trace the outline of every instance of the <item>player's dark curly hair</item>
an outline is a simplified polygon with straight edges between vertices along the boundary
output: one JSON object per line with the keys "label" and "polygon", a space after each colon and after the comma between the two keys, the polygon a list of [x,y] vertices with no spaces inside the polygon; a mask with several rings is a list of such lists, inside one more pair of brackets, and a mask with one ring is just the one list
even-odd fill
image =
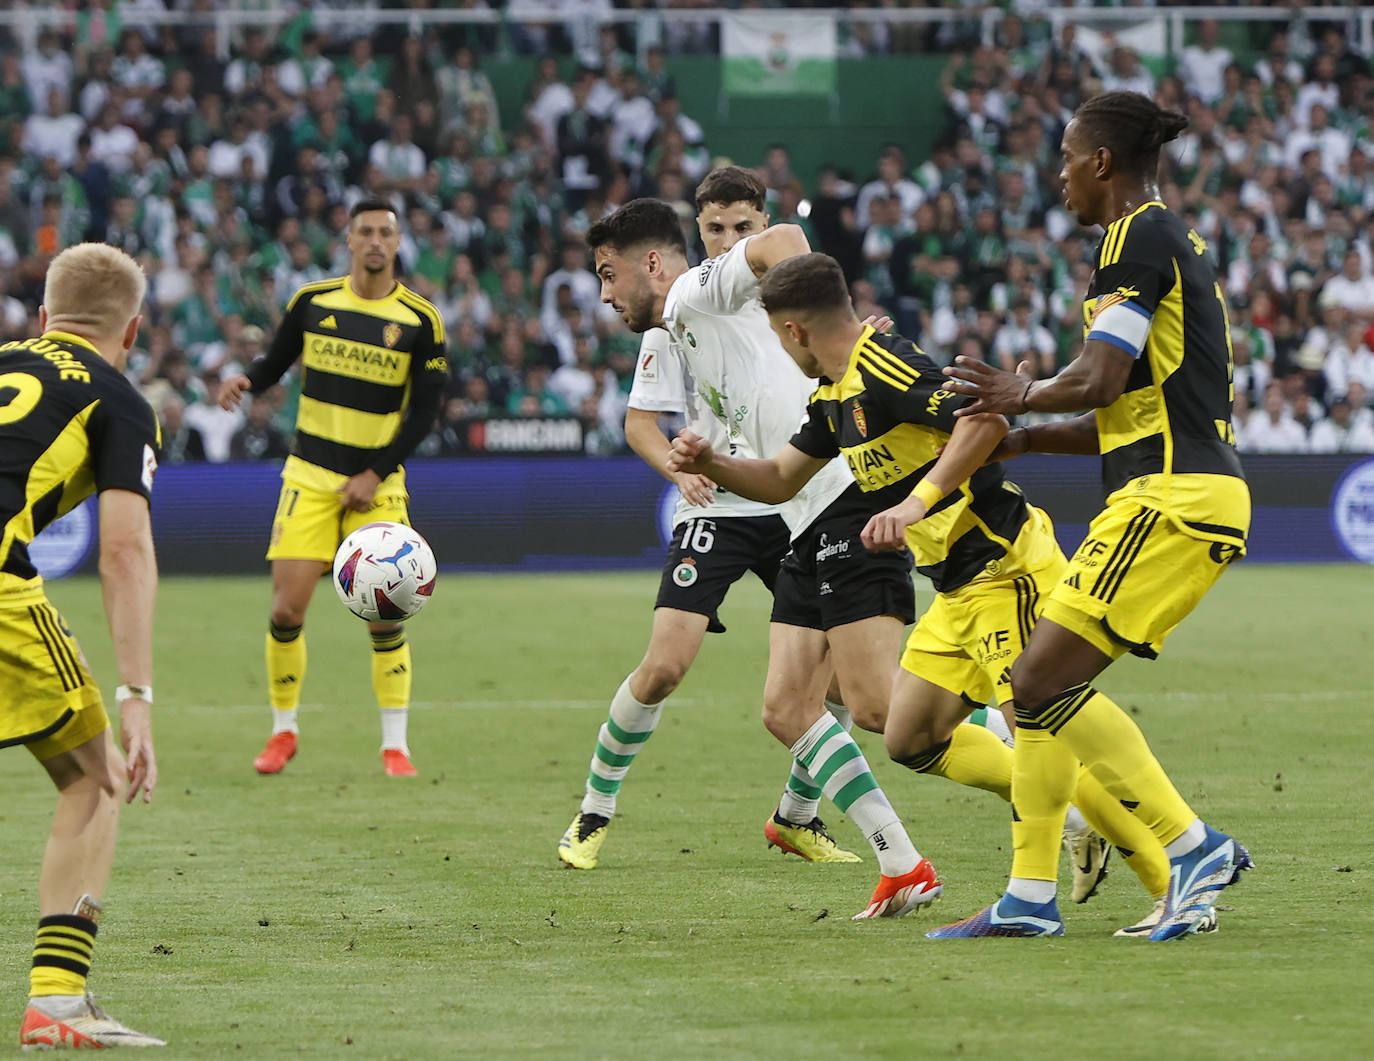
{"label": "player's dark curly hair", "polygon": [[586,235],[586,242],[592,252],[604,246],[619,254],[644,243],[673,250],[686,257],[686,241],[676,212],[671,205],[661,200],[642,198],[630,201],[590,227]]}
{"label": "player's dark curly hair", "polygon": [[1177,138],[1189,125],[1188,119],[1180,113],[1159,107],[1152,99],[1140,93],[1125,91],[1112,91],[1092,97],[1078,107],[1075,117],[1089,142],[1096,146],[1105,146],[1111,150],[1114,163],[1126,173],[1137,176],[1153,176],[1157,170],[1160,150],[1163,145]]}
{"label": "player's dark curly hair", "polygon": [[717,168],[706,175],[696,189],[695,204],[699,213],[707,203],[732,204],[738,202],[747,202],[762,213],[765,209],[766,187],[754,171],[738,166],[731,165]]}
{"label": "player's dark curly hair", "polygon": [[760,282],[759,299],[768,314],[815,311],[826,313],[852,306],[843,270],[835,259],[823,253],[810,253],[783,260],[766,272]]}

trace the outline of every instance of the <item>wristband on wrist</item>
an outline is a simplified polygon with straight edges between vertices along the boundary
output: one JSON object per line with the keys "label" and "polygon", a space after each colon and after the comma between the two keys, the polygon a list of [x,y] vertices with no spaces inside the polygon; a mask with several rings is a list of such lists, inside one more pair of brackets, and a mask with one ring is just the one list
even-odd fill
{"label": "wristband on wrist", "polygon": [[128,699],[137,699],[146,701],[150,706],[153,702],[153,690],[150,685],[124,684],[117,687],[115,691],[115,704],[121,704]]}
{"label": "wristband on wrist", "polygon": [[927,510],[931,509],[944,497],[945,491],[928,479],[922,479],[912,491],[912,496],[917,497],[925,503]]}

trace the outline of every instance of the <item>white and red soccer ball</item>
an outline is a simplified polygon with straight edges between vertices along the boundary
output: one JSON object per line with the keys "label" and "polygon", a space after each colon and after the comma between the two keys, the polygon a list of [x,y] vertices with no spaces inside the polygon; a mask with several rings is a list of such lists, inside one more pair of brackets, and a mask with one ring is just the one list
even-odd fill
{"label": "white and red soccer ball", "polygon": [[426,540],[411,527],[393,522],[378,521],[364,525],[347,536],[337,550],[332,571],[334,588],[343,604],[362,619],[374,622],[398,621],[407,619],[419,612],[431,598],[437,575],[435,556]]}

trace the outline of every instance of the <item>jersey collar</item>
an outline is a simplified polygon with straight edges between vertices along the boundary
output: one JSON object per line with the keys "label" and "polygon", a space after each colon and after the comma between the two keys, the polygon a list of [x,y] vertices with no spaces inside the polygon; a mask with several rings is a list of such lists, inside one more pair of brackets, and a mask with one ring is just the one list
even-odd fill
{"label": "jersey collar", "polygon": [[872,325],[865,325],[851,352],[846,370],[841,379],[834,381],[837,386],[858,373],[858,360],[860,352],[865,343],[876,333]]}
{"label": "jersey collar", "polygon": [[400,289],[401,285],[399,281],[393,280],[393,288],[385,295],[375,299],[364,296],[354,290],[351,284],[351,276],[345,275],[344,280],[344,288],[347,294],[366,302],[382,302],[390,299],[397,295]]}
{"label": "jersey collar", "polygon": [[53,329],[49,329],[43,333],[42,338],[49,338],[82,346],[99,356],[100,352],[88,339],[69,332]]}

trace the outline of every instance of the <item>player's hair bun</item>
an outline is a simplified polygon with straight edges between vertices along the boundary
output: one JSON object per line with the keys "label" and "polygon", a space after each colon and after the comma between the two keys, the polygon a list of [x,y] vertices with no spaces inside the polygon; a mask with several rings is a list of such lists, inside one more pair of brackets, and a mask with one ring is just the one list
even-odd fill
{"label": "player's hair bun", "polygon": [[1153,124],[1149,141],[1149,147],[1153,150],[1159,148],[1163,145],[1176,139],[1189,125],[1189,120],[1182,114],[1171,110],[1159,109]]}

